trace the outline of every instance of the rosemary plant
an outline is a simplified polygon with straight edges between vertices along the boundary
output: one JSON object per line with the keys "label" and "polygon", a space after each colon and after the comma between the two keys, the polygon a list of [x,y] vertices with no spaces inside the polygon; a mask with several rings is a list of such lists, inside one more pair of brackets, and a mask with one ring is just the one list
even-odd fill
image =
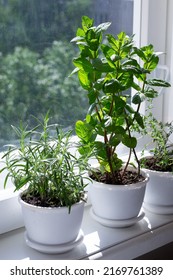
{"label": "rosemary plant", "polygon": [[19,128],[13,127],[20,140],[20,146],[16,146],[10,145],[4,155],[5,165],[0,171],[0,173],[7,169],[7,173],[4,185],[5,187],[9,177],[11,177],[15,186],[15,190],[25,189],[27,190],[23,192],[22,199],[29,203],[45,207],[61,207],[66,206],[70,209],[73,204],[84,198],[86,180],[84,184],[84,174],[87,164],[86,158],[82,157],[76,157],[74,153],[71,152],[72,145],[71,136],[71,131],[66,132],[58,129],[57,125],[50,125],[48,113],[44,118],[43,122],[38,120],[38,125],[34,128],[29,130],[21,124]]}

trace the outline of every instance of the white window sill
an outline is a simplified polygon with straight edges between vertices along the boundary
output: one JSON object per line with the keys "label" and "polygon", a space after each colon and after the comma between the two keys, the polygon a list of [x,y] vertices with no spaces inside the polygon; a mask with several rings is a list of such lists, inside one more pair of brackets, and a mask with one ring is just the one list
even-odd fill
{"label": "white window sill", "polygon": [[88,203],[85,208],[82,226],[82,230],[84,234],[84,238],[83,242],[70,252],[62,254],[52,255],[40,253],[28,247],[25,242],[24,235],[25,230],[23,226],[23,221],[20,206],[18,203],[18,193],[14,193],[10,181],[8,187],[4,192],[2,185],[0,187],[3,190],[0,190],[0,260],[11,259],[19,260],[22,259],[133,259],[138,257],[173,241],[173,215],[155,215],[145,210],[145,217],[135,225],[130,227],[121,229],[119,228],[111,228],[105,227],[94,221],[90,214],[91,205]]}
{"label": "white window sill", "polygon": [[155,215],[149,212],[145,211],[145,217],[135,225],[127,228],[110,228],[102,226],[91,218],[90,211],[90,205],[86,205],[84,213],[84,217],[82,225],[82,230],[84,234],[84,241],[74,249],[66,253],[53,255],[43,254],[32,249],[26,245],[24,238],[25,229],[22,228],[6,233],[0,235],[0,259],[4,260],[11,259],[16,260],[29,259],[34,260],[39,259],[71,259],[115,259],[133,259],[173,241],[173,215]]}
{"label": "white window sill", "polygon": [[[11,181],[10,178],[7,182],[6,189],[4,190],[3,186],[5,178],[7,171],[4,171],[0,176],[0,234],[16,229],[22,226],[23,226],[23,220],[22,218],[20,206],[17,200],[18,193],[14,191],[14,186]],[[122,160],[124,156],[126,159],[127,149],[122,144],[118,149],[118,153],[122,155]],[[139,144],[137,150],[139,151],[141,150],[141,146],[144,145],[144,140],[142,137],[138,139]],[[0,168],[4,167],[4,163],[2,159],[3,153],[0,153]],[[97,165],[97,161],[94,159],[90,159],[90,164],[94,166]],[[73,136],[73,143],[77,143],[79,139],[75,136]],[[75,147],[73,148],[75,153],[76,151]]]}

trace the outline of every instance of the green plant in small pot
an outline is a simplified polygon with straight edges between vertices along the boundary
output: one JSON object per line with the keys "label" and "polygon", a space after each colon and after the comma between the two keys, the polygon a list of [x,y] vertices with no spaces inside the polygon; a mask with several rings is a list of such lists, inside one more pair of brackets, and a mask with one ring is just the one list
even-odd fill
{"label": "green plant in small pot", "polygon": [[20,146],[9,146],[8,150],[3,157],[5,160],[5,167],[0,170],[0,172],[7,171],[7,175],[4,184],[5,186],[9,176],[13,181],[15,186],[15,190],[19,192],[19,201],[21,205],[26,229],[26,243],[37,250],[49,253],[57,253],[69,250],[78,245],[82,240],[83,236],[80,229],[83,216],[85,197],[85,189],[87,182],[84,178],[84,173],[86,168],[87,162],[84,157],[76,157],[72,147],[71,132],[64,132],[58,129],[56,125],[49,125],[49,117],[47,113],[43,121],[38,121],[38,125],[34,128],[29,130],[21,124],[19,128],[14,128],[20,140]]}
{"label": "green plant in small pot", "polygon": [[[157,96],[156,86],[168,86],[168,84],[162,80],[148,78],[148,76],[157,66],[159,59],[157,53],[155,53],[152,45],[145,46],[140,48],[135,47],[133,36],[129,37],[123,31],[115,37],[109,33],[103,38],[103,34],[110,25],[109,21],[94,27],[94,21],[86,16],[82,16],[82,27],[77,29],[76,37],[71,40],[77,44],[80,52],[79,56],[73,59],[75,68],[72,74],[77,73],[80,84],[87,93],[89,104],[89,108],[85,120],[80,120],[76,122],[76,133],[80,140],[79,149],[80,154],[85,156],[88,154],[92,157],[96,158],[98,162],[98,168],[90,170],[89,174],[93,181],[90,191],[92,206],[92,215],[103,224],[113,226],[121,225],[127,224],[123,222],[130,219],[132,223],[138,219],[138,215],[143,201],[146,183],[148,179],[147,175],[140,170],[140,163],[135,149],[137,145],[137,138],[132,132],[132,127],[137,123],[141,129],[144,129],[143,117],[140,112],[141,103],[146,99],[153,98]],[[119,155],[119,147],[123,145],[129,150],[126,163],[121,158],[121,152]],[[131,158],[134,157],[136,162],[136,169],[131,167]],[[131,89],[135,92],[131,99]]]}
{"label": "green plant in small pot", "polygon": [[[145,195],[144,200],[144,207],[149,210],[155,213],[160,214],[173,214],[173,144],[170,139],[173,133],[173,122],[162,123],[164,122],[158,120],[150,113],[144,118],[145,127],[144,134],[150,136],[150,141],[146,146],[142,153],[142,157],[140,161],[142,167],[149,173],[150,177],[150,181],[147,186]],[[145,151],[149,146],[149,155],[145,156]]]}

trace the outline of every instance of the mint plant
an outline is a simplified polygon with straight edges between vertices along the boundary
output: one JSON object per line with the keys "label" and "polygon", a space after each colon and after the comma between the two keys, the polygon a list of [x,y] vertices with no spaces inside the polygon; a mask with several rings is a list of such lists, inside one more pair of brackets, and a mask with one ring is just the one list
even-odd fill
{"label": "mint plant", "polygon": [[19,128],[13,127],[20,141],[19,147],[11,145],[8,148],[7,152],[4,153],[5,166],[0,171],[0,173],[6,170],[7,172],[6,178],[4,182],[4,188],[9,177],[12,179],[15,186],[15,190],[19,190],[25,187],[26,191],[23,192],[22,199],[27,202],[39,206],[48,207],[59,207],[66,206],[70,209],[73,204],[84,198],[85,191],[84,189],[87,185],[86,180],[84,183],[84,174],[87,164],[86,158],[82,157],[77,157],[69,150],[72,146],[71,133],[70,131],[65,132],[58,129],[57,125],[53,124],[49,125],[49,117],[47,113],[43,121],[37,120],[38,125],[32,129],[28,129],[21,124]]}
{"label": "mint plant", "polygon": [[[100,166],[99,171],[99,177],[104,175],[104,181],[107,183],[116,183],[123,184],[127,182],[126,177],[128,168],[133,153],[137,163],[137,175],[132,179],[139,180],[140,168],[140,164],[135,149],[137,145],[137,139],[132,132],[133,125],[138,124],[142,130],[144,127],[143,117],[140,112],[141,103],[145,100],[155,98],[157,95],[156,87],[166,87],[170,85],[163,80],[149,78],[149,74],[157,67],[159,60],[157,53],[155,53],[152,45],[148,45],[140,48],[136,47],[133,40],[134,36],[129,37],[123,31],[115,37],[109,33],[103,38],[103,33],[107,30],[111,23],[107,22],[94,26],[94,20],[86,16],[82,16],[82,27],[77,29],[76,37],[71,40],[79,47],[79,55],[72,60],[75,68],[72,74],[77,74],[81,86],[87,93],[89,108],[84,120],[78,120],[76,123],[76,133],[80,140],[79,153],[84,156],[88,155],[93,156],[98,160]],[[125,164],[118,154],[117,149],[120,144],[124,145],[129,149],[128,158]],[[131,89],[134,92],[131,99]]]}

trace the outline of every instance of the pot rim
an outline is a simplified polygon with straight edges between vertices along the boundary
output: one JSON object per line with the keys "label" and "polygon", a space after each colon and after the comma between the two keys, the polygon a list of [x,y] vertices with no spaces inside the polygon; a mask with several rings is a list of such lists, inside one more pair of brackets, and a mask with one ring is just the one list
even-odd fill
{"label": "pot rim", "polygon": [[[173,172],[169,171],[161,171],[150,169],[145,167],[140,169],[146,171],[144,172],[149,172],[154,174],[154,173],[159,175],[160,173],[161,176],[165,176],[164,175],[172,177],[173,176]],[[152,158],[152,155],[147,155],[149,156],[145,156],[140,159],[151,158]]]}
{"label": "pot rim", "polygon": [[149,172],[155,174],[157,174],[163,177],[163,176],[168,177],[173,177],[173,172],[169,171],[160,171],[144,168],[140,169],[146,172]]}
{"label": "pot rim", "polygon": [[[112,188],[115,189],[115,188],[118,189],[126,189],[139,188],[143,185],[147,185],[145,184],[149,181],[150,177],[149,179],[149,175],[146,170],[141,169],[140,174],[144,176],[145,179],[143,181],[130,184],[120,185],[112,184],[108,184],[91,179],[91,184],[93,184],[93,183],[98,185],[99,187],[104,188],[106,187],[110,189]],[[129,168],[129,169],[133,170],[136,168],[130,167]]]}
{"label": "pot rim", "polygon": [[[23,205],[26,208],[39,209],[37,210],[44,211],[63,211],[69,208],[68,207],[68,206],[51,207],[46,207],[33,205],[26,202],[21,198],[22,195],[26,190],[22,192],[21,192],[18,197],[18,200],[21,206]],[[79,205],[85,204],[85,201],[81,200],[80,201],[74,204],[72,204],[71,209],[74,208],[79,207]],[[83,197],[86,198],[86,196]]]}

